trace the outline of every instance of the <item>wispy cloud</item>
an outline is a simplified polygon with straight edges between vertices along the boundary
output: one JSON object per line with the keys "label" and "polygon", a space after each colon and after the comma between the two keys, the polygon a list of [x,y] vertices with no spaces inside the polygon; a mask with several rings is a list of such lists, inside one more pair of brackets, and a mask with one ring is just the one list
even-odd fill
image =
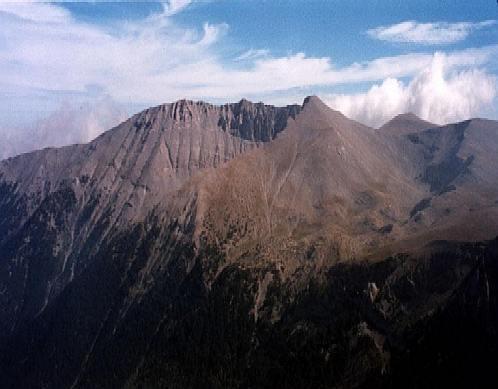
{"label": "wispy cloud", "polygon": [[190,4],[191,4],[192,0],[169,0],[169,1],[163,4],[164,10],[165,15],[170,16],[171,16],[180,12]]}
{"label": "wispy cloud", "polygon": [[[76,19],[65,8],[53,3],[37,3],[35,8],[24,8],[23,4],[0,3],[0,108],[5,112],[27,112],[52,100],[51,111],[59,103],[69,101],[62,107],[72,113],[72,107],[90,104],[106,95],[122,107],[151,105],[183,98],[232,101],[243,97],[281,103],[297,102],[305,95],[338,85],[374,82],[379,84],[370,94],[398,106],[379,110],[378,117],[373,113],[365,113],[375,97],[347,96],[333,96],[329,99],[346,112],[371,124],[379,122],[392,113],[418,106],[405,96],[416,94],[416,85],[421,85],[422,74],[433,67],[434,57],[432,53],[421,52],[380,58],[339,67],[328,57],[313,57],[301,52],[275,57],[269,50],[255,49],[246,51],[234,58],[223,44],[223,40],[230,32],[229,25],[204,23],[196,28],[175,24],[175,15],[188,7],[191,2],[178,0],[167,3],[161,11],[143,19],[106,25],[85,23]],[[498,45],[449,52],[444,55],[443,83],[432,82],[436,95],[449,105],[448,95],[461,96],[468,90],[483,91],[473,101],[464,94],[464,102],[472,102],[470,111],[460,111],[456,103],[452,112],[441,109],[441,120],[464,116],[489,100],[489,75],[480,69],[498,57]],[[53,128],[53,137],[42,135],[31,139],[44,139],[37,146],[57,145],[57,133],[61,130],[59,114],[20,130],[0,128],[0,143],[6,139],[17,144],[23,144],[17,134],[47,133]],[[97,126],[88,126],[83,116],[91,117],[96,109],[86,109],[73,126],[66,122],[65,127],[71,128],[69,137],[59,137],[66,142],[79,142],[87,140],[115,122],[120,115],[103,115],[112,118]],[[12,150],[25,150],[36,145],[29,142],[20,148],[11,146]],[[408,77],[419,81],[413,84],[400,80]],[[469,87],[471,80],[479,87]],[[433,101],[434,108],[440,103]]]}
{"label": "wispy cloud", "polygon": [[106,130],[120,123],[128,117],[128,111],[121,105],[108,96],[102,96],[93,101],[77,104],[67,102],[46,117],[38,120],[29,125],[4,128],[0,129],[0,160],[9,157],[36,149],[79,143],[85,143],[90,141]]}
{"label": "wispy cloud", "polygon": [[[50,15],[50,20],[44,16],[37,20],[32,19],[30,23],[18,17],[25,4],[16,4],[12,7],[8,6],[0,6],[0,35],[5,43],[0,46],[0,83],[14,84],[51,90],[85,90],[87,85],[99,85],[114,97],[145,101],[153,101],[157,99],[159,90],[173,90],[178,93],[174,75],[185,66],[197,66],[199,71],[206,61],[211,61],[213,55],[209,50],[228,28],[225,24],[213,25],[206,22],[201,30],[177,27],[171,20],[171,12],[180,10],[180,5],[165,7],[164,12],[152,15],[147,19],[135,22],[130,22],[117,26],[98,26],[75,21],[63,11],[56,17],[62,8],[53,4],[36,4],[42,10],[37,15]],[[171,93],[165,93],[168,98]]]}
{"label": "wispy cloud", "polygon": [[[298,88],[378,81],[390,77],[411,77],[431,63],[432,53],[416,53],[376,59],[339,68],[327,57],[309,57],[303,52],[275,58],[265,50],[250,50],[242,54],[233,64],[219,56],[218,44],[229,31],[228,25],[203,23],[202,29],[181,27],[175,24],[170,15],[184,8],[189,2],[177,0],[165,6],[164,10],[145,19],[112,27],[88,24],[75,20],[58,6],[53,4],[38,4],[44,9],[37,15],[46,15],[28,23],[17,16],[22,12],[17,9],[0,7],[0,34],[4,43],[0,46],[0,84],[57,91],[63,90],[84,91],[91,85],[96,85],[119,102],[140,102],[153,104],[185,97],[194,98],[229,99],[265,94]],[[448,60],[454,66],[482,65],[498,52],[498,45],[448,53]],[[231,66],[244,59],[245,67]]]}
{"label": "wispy cloud", "polygon": [[380,40],[392,42],[409,43],[428,45],[436,45],[456,43],[465,39],[473,31],[497,24],[495,20],[488,20],[486,21],[474,23],[470,22],[448,23],[444,22],[428,23],[421,23],[414,21],[406,21],[396,24],[388,26],[383,26],[366,31],[370,37]]}
{"label": "wispy cloud", "polygon": [[270,55],[270,51],[267,49],[250,49],[240,54],[237,58],[236,56],[235,61],[243,61],[259,59],[264,57],[268,57]]}
{"label": "wispy cloud", "polygon": [[71,16],[68,11],[61,7],[55,7],[47,3],[34,1],[22,1],[16,2],[2,1],[0,4],[0,11],[14,16],[17,18],[21,19],[25,22],[28,21],[42,23],[66,23],[71,21]]}
{"label": "wispy cloud", "polygon": [[332,95],[326,96],[326,101],[330,106],[359,121],[372,126],[378,127],[399,113],[412,112],[426,120],[441,124],[467,119],[478,115],[482,110],[491,105],[496,95],[496,78],[485,71],[473,68],[456,71],[451,65],[451,59],[441,53],[436,53],[433,57],[432,62],[407,84],[395,78],[388,78],[381,83],[373,86],[365,93],[346,95]]}

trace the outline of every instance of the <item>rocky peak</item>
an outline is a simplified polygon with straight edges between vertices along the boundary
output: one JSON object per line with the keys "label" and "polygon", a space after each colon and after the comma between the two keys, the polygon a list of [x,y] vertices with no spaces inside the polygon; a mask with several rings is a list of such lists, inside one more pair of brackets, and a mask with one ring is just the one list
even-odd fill
{"label": "rocky peak", "polygon": [[419,121],[423,121],[423,119],[422,119],[414,113],[412,112],[405,112],[407,113],[402,113],[397,115],[394,119],[399,120],[408,120]]}
{"label": "rocky peak", "polygon": [[193,101],[182,99],[170,105],[170,116],[173,120],[178,121],[182,121],[191,120],[194,114],[195,109]]}
{"label": "rocky peak", "polygon": [[217,111],[217,107],[211,104],[207,103],[203,101],[194,101],[185,99],[181,99],[173,103],[163,105],[164,109],[168,112],[167,116],[177,122],[189,122],[193,120],[200,120],[211,112]]}
{"label": "rocky peak", "polygon": [[305,98],[303,102],[303,107],[309,105],[323,105],[325,104],[318,96],[314,95],[310,95]]}
{"label": "rocky peak", "polygon": [[240,102],[232,104],[227,104],[221,107],[218,122],[219,127],[233,135],[243,139],[258,142],[265,142],[271,140],[286,127],[289,118],[294,119],[300,111],[301,107],[297,105],[291,105],[284,107],[277,107],[260,103],[253,103],[243,98]]}
{"label": "rocky peak", "polygon": [[305,98],[301,107],[302,115],[301,114],[299,123],[302,128],[318,129],[333,128],[336,130],[343,130],[348,131],[347,129],[356,122],[348,118],[338,111],[331,108],[317,96],[313,95]]}
{"label": "rocky peak", "polygon": [[[242,109],[250,110],[251,109],[256,105],[259,103],[254,103],[244,98],[243,98],[237,103],[232,105],[237,105]],[[264,104],[260,103],[258,104],[262,105]]]}
{"label": "rocky peak", "polygon": [[438,126],[433,123],[424,120],[419,117],[412,112],[408,112],[396,116],[379,128],[380,131],[392,133],[406,134],[412,132],[417,132],[433,127]]}
{"label": "rocky peak", "polygon": [[289,105],[285,107],[277,107],[260,103],[256,103],[243,99],[236,103],[231,103],[223,105],[213,105],[205,102],[182,99],[170,104],[166,104],[146,110],[136,115],[134,119],[134,127],[147,129],[153,127],[167,129],[179,126],[183,128],[204,127],[211,129],[216,126],[222,131],[241,139],[256,142],[266,142],[271,140],[286,127],[289,118],[295,119],[302,107],[298,105]]}

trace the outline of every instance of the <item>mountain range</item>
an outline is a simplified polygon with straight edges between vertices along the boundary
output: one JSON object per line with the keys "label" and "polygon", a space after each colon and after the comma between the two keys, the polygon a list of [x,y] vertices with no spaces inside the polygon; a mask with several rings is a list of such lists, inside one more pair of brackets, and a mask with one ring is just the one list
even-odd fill
{"label": "mountain range", "polygon": [[367,127],[331,109],[314,95],[301,104],[278,107],[246,101],[219,106],[184,100],[151,108],[137,114],[87,144],[44,149],[0,161],[0,374],[5,388],[265,388],[365,388],[494,387],[498,382],[495,366],[498,355],[498,121],[475,119],[441,126],[423,120],[410,113],[399,115],[377,129]]}

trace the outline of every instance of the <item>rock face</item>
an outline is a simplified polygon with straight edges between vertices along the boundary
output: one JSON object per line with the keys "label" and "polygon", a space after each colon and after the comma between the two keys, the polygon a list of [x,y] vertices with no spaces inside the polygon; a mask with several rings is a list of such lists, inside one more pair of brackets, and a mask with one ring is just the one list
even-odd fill
{"label": "rock face", "polygon": [[[5,215],[0,223],[0,233],[2,246],[1,280],[9,285],[4,295],[5,303],[0,310],[0,327],[5,334],[13,331],[19,321],[36,315],[78,274],[82,271],[102,243],[116,230],[128,227],[130,223],[143,222],[156,207],[168,213],[175,208],[175,199],[182,186],[196,171],[218,166],[240,154],[272,139],[299,112],[300,106],[277,108],[243,101],[221,107],[183,100],[149,109],[134,116],[89,144],[71,146],[60,149],[46,149],[3,161],[0,166],[0,185],[2,193],[0,200],[0,214]],[[186,196],[195,199],[195,192]],[[29,290],[33,297],[25,297]]]}
{"label": "rock face", "polygon": [[436,384],[466,387],[493,379],[498,346],[497,273],[498,197],[498,122],[477,119],[439,127],[410,115],[400,115],[378,130],[363,126],[330,109],[316,97],[308,97],[301,106],[275,107],[243,101],[222,106],[184,100],[145,110],[90,143],[34,152],[0,162],[0,373],[5,387],[276,387],[425,387]]}

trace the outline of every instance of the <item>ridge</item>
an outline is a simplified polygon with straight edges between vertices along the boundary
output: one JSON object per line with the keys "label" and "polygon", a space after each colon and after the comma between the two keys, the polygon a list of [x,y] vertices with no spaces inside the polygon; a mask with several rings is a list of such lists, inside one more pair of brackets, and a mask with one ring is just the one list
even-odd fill
{"label": "ridge", "polygon": [[390,133],[395,133],[406,134],[412,132],[417,132],[433,127],[437,127],[437,125],[431,122],[425,120],[421,118],[412,112],[405,112],[407,113],[402,113],[395,116],[384,124],[377,130]]}
{"label": "ridge", "polygon": [[260,102],[255,103],[243,98],[239,102],[216,105],[202,101],[194,101],[186,99],[181,99],[171,103],[163,104],[143,111],[134,116],[135,126],[149,128],[154,125],[163,128],[170,128],[176,125],[187,128],[198,126],[202,123],[207,124],[209,128],[216,127],[225,132],[240,139],[255,142],[267,142],[275,138],[287,125],[288,119],[295,119],[303,107],[297,104],[278,107]]}

